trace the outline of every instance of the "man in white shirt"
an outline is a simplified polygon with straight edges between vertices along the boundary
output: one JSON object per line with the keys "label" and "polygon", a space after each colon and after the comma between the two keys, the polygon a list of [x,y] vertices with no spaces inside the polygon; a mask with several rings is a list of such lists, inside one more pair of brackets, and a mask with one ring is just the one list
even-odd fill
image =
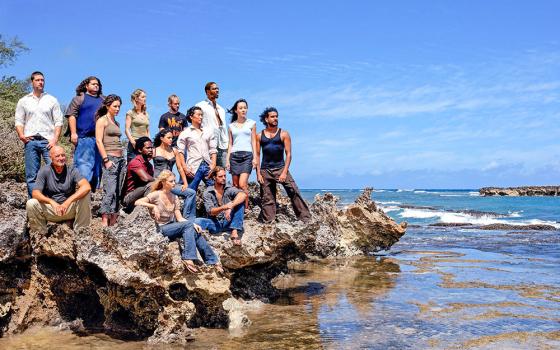
{"label": "man in white shirt", "polygon": [[[177,141],[178,151],[184,156],[178,157],[189,181],[188,187],[196,191],[201,180],[208,186],[215,184],[210,176],[216,164],[216,140],[213,128],[202,128],[202,108],[195,106],[189,109],[187,113],[187,121],[192,124],[185,128],[179,136]],[[184,158],[185,153],[187,155],[185,164]]]}
{"label": "man in white shirt", "polygon": [[36,179],[37,174],[41,166],[41,155],[46,165],[50,163],[49,150],[57,144],[63,124],[63,114],[57,99],[53,96],[44,92],[44,75],[37,71],[32,73],[30,79],[33,92],[21,98],[17,104],[15,114],[15,125],[18,136],[25,146],[25,173],[28,190],[28,194],[30,198]]}
{"label": "man in white shirt", "polygon": [[223,167],[225,167],[229,140],[225,116],[225,109],[215,102],[219,96],[219,86],[214,82],[208,82],[205,86],[205,91],[208,98],[194,105],[200,107],[203,113],[202,127],[207,128],[211,127],[214,131],[216,137],[217,147],[217,156],[216,165]]}

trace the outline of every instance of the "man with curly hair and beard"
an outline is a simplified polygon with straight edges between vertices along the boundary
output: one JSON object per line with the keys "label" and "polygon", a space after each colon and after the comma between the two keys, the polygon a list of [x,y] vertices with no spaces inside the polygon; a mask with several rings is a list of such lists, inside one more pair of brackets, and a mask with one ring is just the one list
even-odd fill
{"label": "man with curly hair and beard", "polygon": [[67,109],[65,115],[68,119],[69,132],[70,140],[75,147],[74,156],[74,165],[83,177],[89,181],[94,192],[101,176],[102,162],[95,140],[95,114],[103,102],[102,87],[101,81],[97,77],[91,76],[82,81],[76,89],[76,95],[72,100]]}

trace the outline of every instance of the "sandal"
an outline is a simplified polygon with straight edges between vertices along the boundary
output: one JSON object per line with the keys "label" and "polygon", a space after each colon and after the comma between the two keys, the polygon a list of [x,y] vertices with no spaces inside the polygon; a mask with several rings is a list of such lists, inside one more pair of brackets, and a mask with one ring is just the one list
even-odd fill
{"label": "sandal", "polygon": [[223,274],[224,272],[224,270],[220,263],[219,263],[212,265],[216,271],[220,274]]}
{"label": "sandal", "polygon": [[192,261],[188,260],[182,260],[182,262],[184,266],[189,272],[194,273],[198,273],[199,271],[196,267],[194,263]]}

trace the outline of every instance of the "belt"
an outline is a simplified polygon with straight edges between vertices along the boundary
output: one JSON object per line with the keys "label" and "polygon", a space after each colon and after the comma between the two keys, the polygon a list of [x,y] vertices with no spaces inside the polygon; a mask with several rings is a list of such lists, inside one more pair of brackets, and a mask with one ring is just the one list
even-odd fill
{"label": "belt", "polygon": [[30,137],[33,140],[39,140],[37,141],[47,140],[47,139],[39,134],[37,134]]}

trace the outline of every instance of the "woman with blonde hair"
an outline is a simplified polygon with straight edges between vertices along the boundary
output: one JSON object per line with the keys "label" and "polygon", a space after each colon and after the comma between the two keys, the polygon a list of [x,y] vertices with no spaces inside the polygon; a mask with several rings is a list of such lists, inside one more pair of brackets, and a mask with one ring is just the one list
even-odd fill
{"label": "woman with blonde hair", "polygon": [[117,220],[119,211],[119,203],[126,170],[126,164],[124,159],[122,146],[120,138],[121,134],[119,124],[115,119],[120,110],[121,104],[121,99],[118,95],[111,94],[105,98],[101,106],[96,113],[95,137],[98,150],[102,159],[104,170],[102,176],[102,184],[104,193],[101,205],[99,211],[102,215],[102,224],[105,226],[111,226],[115,224]]}
{"label": "woman with blonde hair", "polygon": [[193,261],[198,260],[197,253],[197,249],[206,264],[210,265],[214,265],[219,272],[223,272],[216,255],[203,236],[199,233],[201,229],[198,225],[194,224],[194,220],[188,220],[184,218],[181,212],[179,198],[171,192],[175,186],[175,176],[170,170],[163,170],[154,182],[152,186],[152,192],[146,196],[136,201],[135,204],[149,208],[151,214],[162,234],[170,239],[174,239],[183,236],[184,246],[181,256],[186,269],[193,273],[199,272]]}
{"label": "woman with blonde hair", "polygon": [[129,162],[136,156],[135,145],[137,139],[144,136],[150,137],[149,130],[149,116],[146,110],[146,94],[144,90],[140,89],[136,89],[131,95],[131,101],[134,107],[126,113],[125,126],[125,133],[129,141],[127,151],[127,162]]}

